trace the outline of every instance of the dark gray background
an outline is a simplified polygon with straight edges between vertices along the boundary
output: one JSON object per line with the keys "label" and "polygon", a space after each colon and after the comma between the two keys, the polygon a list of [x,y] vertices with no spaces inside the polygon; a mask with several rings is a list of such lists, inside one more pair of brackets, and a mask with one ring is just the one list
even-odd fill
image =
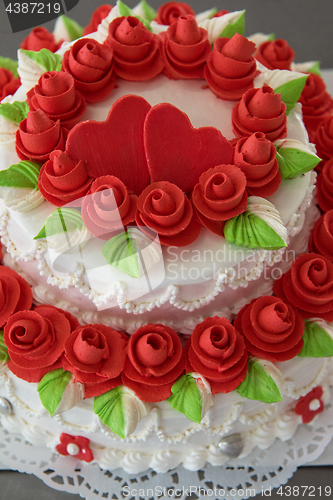
{"label": "dark gray background", "polygon": [[[322,60],[322,67],[333,68],[333,45],[332,41],[333,11],[333,0],[327,0],[208,0],[204,1],[196,0],[189,0],[188,2],[196,12],[202,11],[215,6],[219,9],[235,10],[246,9],[246,36],[258,31],[266,33],[275,33],[277,38],[285,38],[296,52],[296,61],[301,62],[309,60]],[[0,0],[0,55],[9,57],[16,58],[16,51],[22,39],[28,34],[30,29],[13,35],[5,10],[4,3]],[[87,24],[87,20],[96,7],[104,3],[110,3],[114,4],[113,0],[109,1],[93,0],[80,0],[77,6],[67,14],[83,25]],[[156,8],[164,2],[160,0],[149,0],[149,4]],[[131,7],[135,6],[139,0],[125,0],[125,3]],[[45,25],[48,29],[53,30],[54,21]]]}
{"label": "dark gray background", "polygon": [[[296,52],[296,61],[321,60],[323,68],[333,68],[333,0],[209,0],[205,1],[191,0],[189,2],[196,12],[202,11],[214,6],[220,9],[235,10],[246,9],[246,36],[258,31],[266,33],[275,33],[277,38],[285,38]],[[0,471],[0,500],[79,500],[80,497],[50,489],[35,477],[10,471]],[[303,467],[298,470],[288,484],[293,485],[324,486],[329,485],[333,487],[333,472],[332,467]],[[4,3],[0,0],[0,55],[8,57],[16,58],[16,51],[20,43],[30,30],[19,33],[13,34],[5,12]],[[87,24],[91,14],[97,6],[108,2],[97,0],[80,0],[79,4],[67,14],[82,25]],[[158,0],[149,0],[150,5],[156,8],[164,2]],[[131,7],[135,6],[139,0],[128,0],[124,2]],[[272,492],[271,498],[276,500],[286,498]],[[50,22],[46,26],[49,30],[53,30],[54,22]],[[265,498],[260,496],[256,498]]]}

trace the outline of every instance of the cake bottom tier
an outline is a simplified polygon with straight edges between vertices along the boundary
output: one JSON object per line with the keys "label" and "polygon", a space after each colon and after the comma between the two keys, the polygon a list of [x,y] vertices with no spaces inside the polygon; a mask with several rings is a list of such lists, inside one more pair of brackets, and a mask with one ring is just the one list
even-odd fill
{"label": "cake bottom tier", "polygon": [[193,471],[201,469],[207,462],[215,466],[223,465],[229,458],[219,446],[221,439],[225,442],[235,442],[239,448],[240,458],[247,456],[256,445],[265,450],[272,445],[276,438],[286,440],[291,437],[302,422],[302,415],[296,414],[294,409],[298,399],[306,395],[315,387],[321,386],[323,390],[321,399],[324,404],[330,399],[330,385],[333,381],[333,361],[329,358],[295,358],[275,365],[283,375],[283,401],[271,405],[244,398],[236,392],[215,395],[213,405],[199,424],[192,422],[165,402],[150,405],[148,413],[137,425],[136,429],[129,437],[122,439],[105,426],[93,411],[93,398],[83,400],[73,408],[51,418],[40,402],[37,390],[37,384],[28,383],[14,376],[9,370],[5,369],[1,377],[0,395],[2,408],[7,408],[7,414],[0,414],[1,424],[11,433],[22,433],[26,440],[35,446],[45,446],[55,451],[63,433],[73,436],[87,437],[94,461],[103,469],[111,470],[121,467],[128,473],[138,473],[150,468],[158,472],[165,472],[181,464],[185,468]]}

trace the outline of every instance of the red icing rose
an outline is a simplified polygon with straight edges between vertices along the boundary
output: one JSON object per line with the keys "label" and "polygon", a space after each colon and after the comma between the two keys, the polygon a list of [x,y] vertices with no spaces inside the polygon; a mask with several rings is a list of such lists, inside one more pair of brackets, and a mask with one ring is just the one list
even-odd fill
{"label": "red icing rose", "polygon": [[38,84],[27,93],[27,99],[30,110],[42,109],[53,121],[60,120],[61,125],[68,129],[72,128],[80,119],[86,108],[86,104],[81,94],[75,88],[74,79],[69,73],[52,71],[43,74],[40,78]]}
{"label": "red icing rose", "polygon": [[160,242],[165,245],[184,246],[188,245],[194,241],[199,236],[200,230],[200,225],[193,215],[193,211],[191,203],[185,194],[174,184],[164,181],[153,183],[145,189],[138,198],[136,218],[137,225],[140,226],[140,230],[150,236],[157,233],[159,237]]}
{"label": "red icing rose", "polygon": [[316,146],[317,154],[323,161],[319,163],[316,168],[317,171],[321,171],[326,161],[333,157],[333,115],[328,116],[328,117],[321,121],[318,127],[313,138]]}
{"label": "red icing rose", "polygon": [[281,175],[279,169],[279,165],[276,158],[276,150],[274,144],[266,138],[262,132],[257,132],[246,138],[242,138],[237,141],[234,152],[234,164],[240,168],[246,176],[247,182],[247,190],[250,195],[263,197],[265,198],[272,195],[278,188],[281,182]]}
{"label": "red icing rose", "polygon": [[4,266],[0,266],[0,328],[4,325],[12,314],[19,311],[30,310],[32,303],[32,294],[30,286],[24,278],[10,268]]}
{"label": "red icing rose", "polygon": [[44,48],[49,50],[52,52],[56,52],[63,42],[61,41],[57,43],[53,34],[49,32],[46,28],[42,27],[33,28],[29,35],[24,39],[20,46],[21,49],[33,51],[37,52]]}
{"label": "red icing rose", "polygon": [[191,198],[192,203],[199,219],[204,226],[216,234],[223,235],[223,227],[225,221],[234,217],[245,211],[247,206],[246,178],[243,172],[238,168],[233,165],[219,165],[206,171],[200,176],[198,184],[194,187]]}
{"label": "red icing rose", "polygon": [[14,314],[10,317],[4,329],[4,340],[7,347],[10,358],[8,365],[9,369],[17,376],[29,382],[39,382],[44,375],[50,371],[61,367],[61,362],[60,358],[64,350],[64,342],[71,332],[73,325],[75,328],[78,323],[70,314],[63,311],[52,306],[39,306],[31,311],[21,311]]}
{"label": "red icing rose", "polygon": [[230,323],[226,318],[215,317],[207,318],[201,323],[196,326],[186,344],[185,351],[186,372],[196,372],[205,377],[209,383],[213,394],[220,393],[226,393],[235,389],[245,378],[247,371],[247,362],[248,356],[243,337]]}
{"label": "red icing rose", "polygon": [[95,236],[99,238],[108,240],[112,236],[110,233],[121,230],[126,226],[135,220],[136,207],[137,203],[137,195],[129,191],[120,179],[114,176],[108,175],[97,178],[92,184],[90,189],[82,202],[82,217],[85,225],[90,232]]}
{"label": "red icing rose", "polygon": [[296,308],[279,298],[271,296],[264,296],[253,300],[241,309],[236,318],[234,324],[236,329],[244,335],[247,350],[254,356],[274,362],[285,361],[293,358],[300,352],[303,346],[303,342],[302,338],[304,329],[304,322]]}
{"label": "red icing rose", "polygon": [[302,103],[303,119],[309,135],[310,140],[314,143],[316,135],[316,131],[320,123],[325,119],[332,114],[333,106],[333,100],[329,93],[326,90],[326,86],[322,78],[314,73],[309,74],[299,100]]}
{"label": "red icing rose", "polygon": [[321,413],[324,409],[324,403],[321,399],[323,395],[323,390],[321,386],[317,386],[308,393],[307,395],[300,398],[297,403],[294,410],[296,414],[301,415],[303,423],[308,424],[314,419],[317,414]]}
{"label": "red icing rose", "polygon": [[259,46],[255,58],[266,67],[271,70],[277,69],[284,70],[290,70],[291,65],[294,59],[295,53],[294,51],[285,40],[281,39],[276,39],[278,40],[264,42]]}
{"label": "red icing rose", "polygon": [[103,4],[105,5],[100,5],[93,13],[91,17],[90,23],[84,28],[83,32],[83,36],[87,36],[87,35],[96,31],[98,27],[102,20],[106,18],[112,9],[113,8],[112,6],[108,4]]}
{"label": "red icing rose", "polygon": [[42,109],[28,112],[27,118],[20,123],[19,129],[16,133],[16,152],[21,160],[30,160],[39,162],[43,162],[49,159],[50,153],[54,150],[63,150],[65,146],[65,142],[67,135],[67,129],[60,126],[60,120],[54,121],[49,118]]}
{"label": "red icing rose", "polygon": [[333,263],[328,260],[325,256],[314,253],[307,253],[299,256],[293,263],[292,268],[274,283],[273,291],[276,296],[285,299],[298,308],[303,318],[319,317],[327,321],[333,321]]}
{"label": "red icing rose", "polygon": [[118,76],[126,80],[135,81],[147,80],[156,76],[163,70],[163,64],[160,55],[158,37],[145,28],[143,24],[138,18],[129,16],[130,17],[119,17],[112,21],[109,26],[108,36],[105,42],[105,46],[110,48],[114,51],[115,72]]}
{"label": "red icing rose", "polygon": [[255,44],[239,34],[237,32],[231,39],[222,37],[217,39],[214,43],[214,50],[209,54],[205,68],[204,75],[207,82],[210,88],[218,97],[228,100],[237,100],[241,98],[245,91],[253,87],[253,80],[256,75],[256,62],[252,56],[255,50]]}
{"label": "red icing rose", "polygon": [[333,208],[320,217],[320,218],[316,223],[314,228],[311,234],[309,242],[309,251],[316,253],[323,255],[331,261],[333,262]]}
{"label": "red icing rose", "polygon": [[64,370],[69,371],[74,374],[76,382],[85,383],[85,398],[94,397],[102,394],[122,384],[120,375],[124,367],[126,355],[127,335],[114,330],[110,327],[98,324],[89,324],[78,328],[67,337],[64,346],[65,351],[62,366]]}
{"label": "red icing rose", "polygon": [[321,209],[326,212],[333,209],[333,158],[332,158],[326,162],[321,172],[318,176],[317,181],[317,195],[318,203]]}
{"label": "red icing rose", "polygon": [[88,175],[82,160],[76,163],[70,158],[68,154],[62,151],[57,150],[50,153],[50,158],[42,167],[39,174],[38,187],[41,193],[45,199],[54,205],[59,207],[84,196],[89,189],[93,179]]}
{"label": "red icing rose", "polygon": [[172,1],[163,4],[158,8],[157,12],[156,23],[163,25],[170,25],[175,22],[176,22],[179,17],[189,14],[195,16],[195,13],[189,5],[182,2],[178,2]]}
{"label": "red icing rose", "polygon": [[72,436],[68,434],[62,433],[60,437],[60,443],[56,447],[56,451],[60,454],[64,456],[70,455],[80,460],[87,462],[91,462],[94,457],[89,445],[90,442],[89,439],[81,436]]}
{"label": "red icing rose", "polygon": [[8,95],[13,95],[19,87],[20,85],[20,80],[19,78],[15,78],[13,74],[7,69],[3,68],[0,68],[0,101],[6,97]]}
{"label": "red icing rose", "polygon": [[171,328],[158,324],[148,324],[138,329],[131,337],[128,344],[128,355],[122,375],[123,384],[133,390],[140,399],[149,402],[157,402],[165,400],[172,395],[171,388],[176,380],[184,371],[184,357],[181,342],[177,334]]}
{"label": "red icing rose", "polygon": [[115,77],[114,73],[113,54],[110,49],[89,38],[81,38],[65,53],[63,58],[62,69],[73,76],[76,86],[87,102],[97,102],[106,98],[113,89]]}
{"label": "red icing rose", "polygon": [[203,78],[204,74],[204,69],[208,56],[211,52],[211,48],[208,39],[208,33],[204,28],[199,28],[193,15],[189,15],[182,16],[165,31],[160,34],[161,44],[161,53],[165,68],[164,72],[169,78],[178,79],[186,79]]}
{"label": "red icing rose", "polygon": [[281,99],[280,94],[275,94],[271,87],[264,85],[263,87],[248,90],[243,96],[241,100],[233,107],[232,114],[232,122],[236,135],[248,137],[255,132],[263,132],[269,140],[274,141],[285,137],[287,131],[286,122],[286,105]]}

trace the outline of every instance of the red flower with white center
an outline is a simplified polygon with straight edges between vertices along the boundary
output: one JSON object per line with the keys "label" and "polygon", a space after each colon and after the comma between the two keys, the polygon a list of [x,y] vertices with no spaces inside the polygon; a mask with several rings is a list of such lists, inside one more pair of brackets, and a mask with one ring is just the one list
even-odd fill
{"label": "red flower with white center", "polygon": [[79,459],[87,462],[91,462],[94,457],[89,445],[90,442],[89,439],[81,436],[72,436],[63,432],[60,437],[60,444],[56,446],[56,451],[60,454],[65,456],[69,455]]}
{"label": "red flower with white center", "polygon": [[322,399],[323,394],[323,390],[321,386],[318,386],[313,389],[305,396],[300,398],[297,403],[294,410],[296,414],[301,415],[303,423],[307,424],[313,420],[317,414],[321,413],[324,409],[324,403]]}

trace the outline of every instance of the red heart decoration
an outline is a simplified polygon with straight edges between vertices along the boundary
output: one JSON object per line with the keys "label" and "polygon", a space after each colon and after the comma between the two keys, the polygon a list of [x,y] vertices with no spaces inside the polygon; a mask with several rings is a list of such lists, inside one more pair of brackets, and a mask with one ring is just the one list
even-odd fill
{"label": "red heart decoration", "polygon": [[207,170],[218,165],[232,163],[233,149],[231,145],[218,129],[211,127],[194,128],[187,115],[174,106],[168,103],[163,103],[153,106],[147,115],[144,127],[144,140],[151,182],[168,181],[175,184],[185,192],[190,191],[197,183],[201,174]]}
{"label": "red heart decoration", "polygon": [[112,175],[117,177],[126,185],[128,189],[139,195],[149,183],[149,173],[145,154],[143,136],[144,122],[147,114],[151,107],[149,103],[141,97],[133,95],[128,95],[120,98],[113,104],[105,121],[101,122],[91,120],[77,124],[69,133],[66,144],[66,151],[75,162],[82,160],[86,168],[88,175],[95,178],[106,175]]}

